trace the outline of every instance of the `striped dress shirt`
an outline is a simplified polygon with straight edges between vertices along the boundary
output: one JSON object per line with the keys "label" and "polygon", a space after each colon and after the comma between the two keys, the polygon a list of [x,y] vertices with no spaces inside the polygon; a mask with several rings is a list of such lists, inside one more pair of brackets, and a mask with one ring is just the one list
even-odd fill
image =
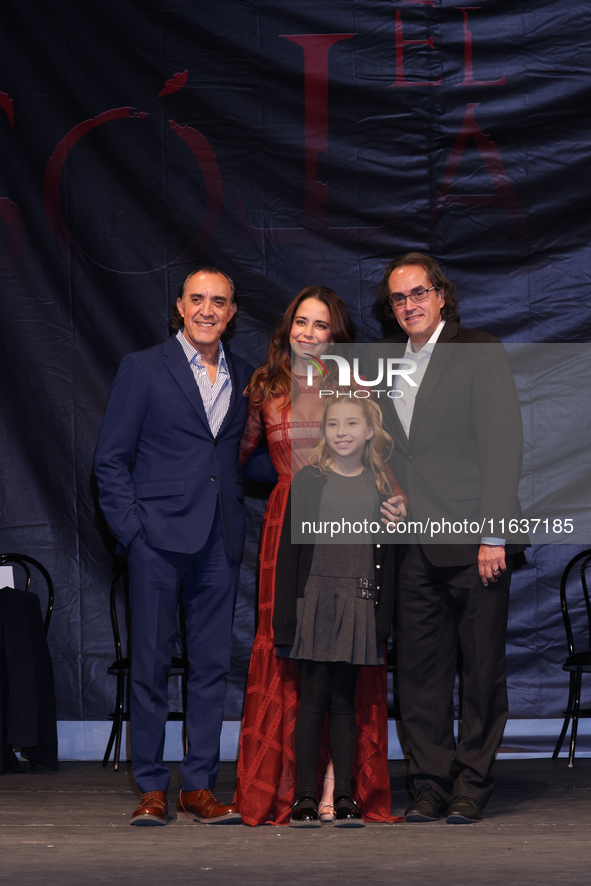
{"label": "striped dress shirt", "polygon": [[232,391],[232,384],[222,344],[218,341],[218,361],[216,378],[213,384],[209,377],[206,366],[201,362],[201,355],[187,340],[183,334],[183,330],[179,330],[176,336],[181,345],[186,356],[200,392],[212,436],[216,437],[228,410]]}

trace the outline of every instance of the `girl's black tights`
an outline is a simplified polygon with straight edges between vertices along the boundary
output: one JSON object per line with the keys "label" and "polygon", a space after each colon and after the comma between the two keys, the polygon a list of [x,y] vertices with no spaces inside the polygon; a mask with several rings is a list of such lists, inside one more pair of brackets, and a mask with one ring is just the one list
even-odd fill
{"label": "girl's black tights", "polygon": [[295,728],[295,750],[297,777],[297,795],[316,794],[316,771],[319,753],[322,727],[325,714],[329,710],[329,740],[335,775],[335,797],[342,795],[351,795],[351,782],[356,743],[355,690],[360,666],[344,662],[319,662],[307,660],[299,660],[301,687],[300,699]]}

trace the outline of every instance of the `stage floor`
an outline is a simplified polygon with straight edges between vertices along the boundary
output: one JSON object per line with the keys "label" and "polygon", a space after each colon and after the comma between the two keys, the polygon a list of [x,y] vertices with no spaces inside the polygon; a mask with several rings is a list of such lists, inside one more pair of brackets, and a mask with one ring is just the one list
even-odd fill
{"label": "stage floor", "polygon": [[[167,827],[133,828],[127,823],[137,799],[129,772],[115,773],[95,762],[61,763],[59,772],[43,770],[0,776],[0,880],[3,886],[125,884],[183,883],[276,886],[317,886],[383,884],[454,886],[501,883],[513,886],[588,883],[591,875],[591,759],[578,760],[570,771],[563,759],[554,764],[551,760],[499,761],[496,767],[497,786],[482,824],[450,827],[444,820],[431,824],[373,824],[357,830],[338,830],[327,824],[316,830],[297,830],[284,827],[208,826],[171,821]],[[404,762],[390,762],[393,814],[401,814],[407,803]],[[236,764],[223,763],[216,790],[219,799],[231,801]],[[179,778],[178,764],[170,764],[173,772],[169,794],[172,807]]]}

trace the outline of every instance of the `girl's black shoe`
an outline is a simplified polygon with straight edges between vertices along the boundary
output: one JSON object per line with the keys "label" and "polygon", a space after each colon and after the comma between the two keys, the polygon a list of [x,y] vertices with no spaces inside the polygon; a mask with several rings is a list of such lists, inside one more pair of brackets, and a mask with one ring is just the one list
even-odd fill
{"label": "girl's black shoe", "polygon": [[290,827],[312,828],[322,827],[318,817],[318,805],[316,797],[311,794],[305,794],[298,798],[294,804],[293,803],[289,824]]}
{"label": "girl's black shoe", "polygon": [[333,823],[333,827],[363,827],[364,823],[361,812],[357,804],[350,795],[342,795],[334,799],[334,803],[335,815]]}

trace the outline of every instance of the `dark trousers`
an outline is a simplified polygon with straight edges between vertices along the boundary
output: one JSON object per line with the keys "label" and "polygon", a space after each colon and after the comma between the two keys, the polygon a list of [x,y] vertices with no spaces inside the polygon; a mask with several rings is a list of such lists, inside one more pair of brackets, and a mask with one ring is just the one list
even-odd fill
{"label": "dark trousers", "polygon": [[186,719],[188,752],[181,764],[184,791],[213,788],[219,765],[219,742],[223,716],[227,676],[230,670],[232,623],[238,582],[239,564],[227,556],[218,508],[207,543],[200,551],[192,555],[169,552],[150,547],[137,535],[127,551],[130,581],[131,629],[132,649],[130,715],[132,769],[135,781],[141,793],[168,788],[170,772],[163,762],[165,727],[169,708],[166,675],[170,667],[177,630],[177,604],[181,582],[186,620],[186,640],[189,665]]}
{"label": "dark trousers", "polygon": [[[493,782],[491,771],[496,752],[501,742],[508,711],[506,683],[505,652],[512,557],[507,557],[507,570],[495,584],[484,587],[479,578],[477,564],[460,567],[435,567],[428,560],[420,545],[409,545],[402,558],[397,587],[398,674],[401,715],[410,748],[409,778],[416,793],[421,786],[428,785],[449,801],[452,796],[468,796],[485,805],[491,794]],[[453,693],[457,663],[458,640],[462,658],[462,723],[459,744],[455,747],[454,732]],[[460,770],[454,784],[449,773],[453,758]]]}
{"label": "dark trousers", "polygon": [[322,729],[325,713],[329,711],[329,740],[335,775],[334,796],[351,795],[351,784],[356,745],[355,689],[360,666],[344,662],[323,662],[300,660],[300,699],[295,728],[295,749],[297,780],[297,794],[316,794],[316,771],[319,755]]}

